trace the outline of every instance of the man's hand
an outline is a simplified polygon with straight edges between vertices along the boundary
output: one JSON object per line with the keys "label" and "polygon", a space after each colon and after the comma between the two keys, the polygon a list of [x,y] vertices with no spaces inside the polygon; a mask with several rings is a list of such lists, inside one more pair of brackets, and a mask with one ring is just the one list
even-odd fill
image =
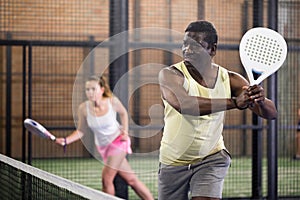
{"label": "man's hand", "polygon": [[244,86],[242,89],[242,92],[233,100],[235,100],[235,104],[238,109],[242,110],[248,108],[248,106],[252,103],[250,98],[248,90],[248,86]]}
{"label": "man's hand", "polygon": [[245,87],[247,94],[248,95],[251,102],[250,106],[254,107],[254,104],[256,104],[260,106],[264,104],[265,99],[265,95],[264,88],[259,85],[252,85],[254,86]]}

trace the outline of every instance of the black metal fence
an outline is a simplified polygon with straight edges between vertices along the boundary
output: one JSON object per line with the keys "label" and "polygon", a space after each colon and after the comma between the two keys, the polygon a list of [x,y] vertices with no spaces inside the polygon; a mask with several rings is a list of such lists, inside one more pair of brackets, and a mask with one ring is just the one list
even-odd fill
{"label": "black metal fence", "polygon": [[[300,29],[298,23],[300,2],[287,0],[283,1],[268,0],[263,1],[247,0],[181,1],[130,1],[105,0],[92,2],[59,1],[60,3],[41,3],[37,1],[25,5],[20,1],[2,1],[0,13],[0,46],[1,66],[0,71],[1,103],[0,122],[1,140],[0,152],[34,165],[40,160],[53,160],[41,166],[57,173],[59,166],[57,159],[80,158],[90,158],[92,154],[80,143],[69,146],[65,154],[53,144],[30,135],[23,129],[22,122],[26,117],[38,119],[58,136],[65,136],[75,129],[77,103],[83,100],[80,88],[76,84],[78,80],[90,74],[103,73],[108,75],[111,86],[130,112],[130,134],[132,138],[134,154],[133,163],[141,177],[154,173],[142,164],[138,156],[147,157],[156,161],[162,125],[162,112],[157,82],[157,72],[162,66],[167,66],[180,60],[180,48],[182,32],[189,22],[198,19],[206,19],[215,23],[220,35],[219,52],[215,61],[227,68],[244,74],[238,56],[238,46],[240,38],[247,29],[258,26],[269,27],[280,32],[288,43],[289,53],[283,68],[264,83],[268,96],[276,102],[279,112],[279,119],[271,122],[260,119],[248,112],[228,111],[224,134],[226,146],[233,155],[233,163],[224,187],[224,197],[229,199],[244,198],[260,199],[300,198],[300,161],[292,159],[297,149],[297,131],[299,100],[299,37]],[[156,197],[156,175],[144,180]],[[71,173],[65,176],[81,181],[81,177]],[[136,199],[134,195],[129,192],[129,199]],[[72,168],[82,168],[77,165]],[[63,164],[68,167],[68,162]]]}

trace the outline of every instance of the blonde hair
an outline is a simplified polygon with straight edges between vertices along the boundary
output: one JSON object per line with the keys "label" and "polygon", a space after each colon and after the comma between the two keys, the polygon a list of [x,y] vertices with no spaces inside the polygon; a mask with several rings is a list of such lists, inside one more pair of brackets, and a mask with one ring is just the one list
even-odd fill
{"label": "blonde hair", "polygon": [[104,91],[103,96],[106,97],[112,97],[113,95],[113,94],[107,81],[105,77],[104,76],[100,76],[92,75],[94,76],[90,76],[88,80],[89,81],[97,81],[100,86],[100,87],[104,87]]}

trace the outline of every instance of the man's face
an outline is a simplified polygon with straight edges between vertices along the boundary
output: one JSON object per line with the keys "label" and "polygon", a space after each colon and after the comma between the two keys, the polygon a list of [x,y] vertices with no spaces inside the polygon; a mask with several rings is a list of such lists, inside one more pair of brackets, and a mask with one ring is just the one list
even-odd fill
{"label": "man's face", "polygon": [[208,43],[204,41],[204,35],[203,33],[193,32],[186,32],[184,36],[182,48],[183,55],[184,61],[190,62],[193,66],[194,65],[199,62],[203,64],[206,63],[211,62],[211,58],[210,54],[211,50]]}

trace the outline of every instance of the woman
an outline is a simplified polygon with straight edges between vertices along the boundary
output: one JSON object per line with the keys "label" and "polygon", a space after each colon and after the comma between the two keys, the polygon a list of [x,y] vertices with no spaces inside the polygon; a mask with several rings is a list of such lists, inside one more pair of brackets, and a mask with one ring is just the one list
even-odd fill
{"label": "woman", "polygon": [[[125,108],[117,97],[113,96],[108,84],[104,77],[91,76],[86,83],[85,90],[88,100],[80,104],[78,111],[78,125],[77,130],[67,137],[65,138],[57,138],[56,143],[57,143],[63,146],[68,145],[80,139],[88,128],[95,134],[95,144],[105,164],[102,171],[102,182],[103,192],[113,195],[115,194],[115,190],[113,180],[117,173],[125,180],[142,199],[154,199],[148,189],[137,177],[131,168],[125,156],[132,153],[130,145],[130,139],[128,135],[128,114]],[[117,120],[117,113],[120,115],[121,126]]]}

